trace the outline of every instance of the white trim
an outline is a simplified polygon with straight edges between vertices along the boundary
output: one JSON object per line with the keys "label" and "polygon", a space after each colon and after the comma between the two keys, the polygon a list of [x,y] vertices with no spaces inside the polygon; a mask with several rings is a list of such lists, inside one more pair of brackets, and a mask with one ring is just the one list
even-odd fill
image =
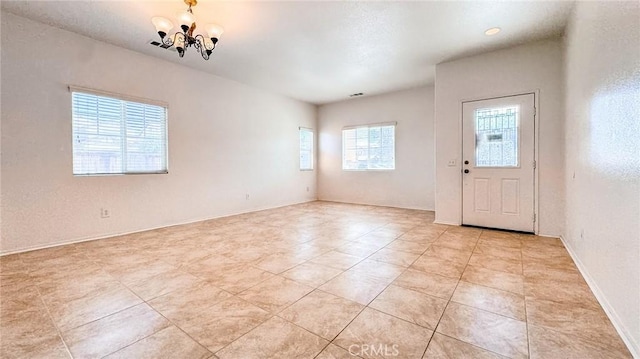
{"label": "white trim", "polygon": [[584,279],[606,314],[623,341],[634,358],[640,358],[640,343],[635,343],[630,331],[623,325],[619,315],[608,301],[605,296],[584,266],[573,249],[564,238],[562,235],[560,239],[570,255]]}
{"label": "white trim", "polygon": [[103,239],[120,236],[144,232],[159,229],[195,223],[210,220],[224,218],[249,213],[272,209],[274,209],[318,201],[317,199],[310,199],[302,201],[286,204],[256,208],[246,211],[235,212],[214,217],[205,217],[197,219],[165,225],[130,231],[113,233],[99,236],[75,239],[44,245],[39,245],[8,251],[0,252],[0,257],[15,254],[37,250],[51,248],[73,244]]}
{"label": "white trim", "polygon": [[369,169],[342,169],[343,171],[352,172],[380,172],[391,171],[395,171],[395,165],[394,168],[389,168]]}
{"label": "white trim", "polygon": [[357,128],[381,127],[386,126],[397,126],[397,121],[393,121],[395,122],[388,122],[374,123],[359,125],[354,125],[344,126],[341,130],[345,130]]}
{"label": "white trim", "polygon": [[435,212],[435,209],[427,209],[418,207],[402,206],[394,205],[380,204],[370,203],[351,201],[347,201],[328,199],[318,199],[318,201],[345,204],[351,204],[367,206],[381,207],[390,208],[400,209],[415,210]]}
{"label": "white trim", "polygon": [[77,92],[109,97],[126,101],[135,102],[158,106],[168,109],[169,105],[165,102],[146,98],[123,94],[110,92],[106,91],[87,88],[79,86],[68,85],[69,92]]}
{"label": "white trim", "polygon": [[559,235],[547,234],[542,233],[538,233],[537,235],[536,233],[536,236],[550,238],[555,238],[557,239],[561,237]]}
{"label": "white trim", "polygon": [[437,224],[447,225],[454,226],[461,226],[461,224],[460,223],[456,223],[452,222],[437,220],[437,219],[432,223]]}
{"label": "white trim", "polygon": [[540,162],[539,155],[539,140],[540,130],[539,113],[540,103],[539,105],[540,97],[540,90],[536,89],[534,92],[534,107],[535,105],[534,114],[534,160],[535,164],[534,171],[534,214],[535,218],[534,225],[534,234],[539,235],[540,229],[539,193],[540,193],[539,188],[540,183],[539,176],[540,172],[539,167]]}

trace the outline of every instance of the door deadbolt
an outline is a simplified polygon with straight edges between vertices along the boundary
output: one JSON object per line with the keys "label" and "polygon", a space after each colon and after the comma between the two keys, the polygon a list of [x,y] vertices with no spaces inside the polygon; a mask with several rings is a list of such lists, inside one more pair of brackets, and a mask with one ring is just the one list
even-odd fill
{"label": "door deadbolt", "polygon": [[469,163],[468,159],[467,161],[466,159],[464,162],[465,165],[468,165]]}
{"label": "door deadbolt", "polygon": [[470,170],[466,169],[464,171],[465,174],[469,173],[469,171]]}

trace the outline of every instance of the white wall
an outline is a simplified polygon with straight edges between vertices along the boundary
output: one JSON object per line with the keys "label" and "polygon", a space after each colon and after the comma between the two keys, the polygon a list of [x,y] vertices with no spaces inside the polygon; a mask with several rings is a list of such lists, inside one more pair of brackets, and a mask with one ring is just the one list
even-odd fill
{"label": "white wall", "polygon": [[566,50],[565,64],[566,80],[566,144],[565,151],[566,173],[566,220],[565,243],[600,301],[636,356],[640,358],[640,25],[640,2],[578,2],[565,38]]}
{"label": "white wall", "polygon": [[[339,102],[321,106],[319,110],[318,126],[319,130],[319,156],[318,193],[319,199],[332,201],[434,210],[434,150],[433,111],[434,92],[433,86],[425,87]],[[396,134],[396,169],[392,171],[342,171],[342,143],[341,133],[344,126],[358,125],[397,121]]]}
{"label": "white wall", "polygon": [[[21,18],[5,12],[2,16],[2,89],[2,174],[2,237],[0,252],[8,252],[185,222],[316,199],[316,172],[299,172],[298,126],[316,127],[316,107],[311,105],[255,89],[247,86]],[[68,84],[169,102],[169,175],[154,175],[72,177],[71,102]],[[111,209],[111,219],[100,219],[100,207]],[[195,52],[185,56],[198,56]]]}
{"label": "white wall", "polygon": [[[2,204],[2,176],[0,175],[0,249],[3,236],[2,233],[2,210],[1,212]],[[1,130],[2,126],[0,120],[0,174],[2,173],[2,160],[1,162],[2,154],[2,132]],[[1,25],[0,27],[0,78],[1,80],[2,52],[2,36]],[[0,97],[0,115],[2,112],[2,105],[1,107],[2,101]],[[0,95],[2,92],[2,84],[0,80]],[[0,7],[0,16],[2,15],[2,11]]]}
{"label": "white wall", "polygon": [[[539,90],[539,158],[538,162],[539,180],[539,206],[538,217],[540,234],[557,236],[562,233],[564,222],[564,169],[562,152],[563,148],[562,48],[560,40],[550,40],[520,46],[439,64],[436,68],[435,104],[436,159],[435,165],[436,173],[436,223],[461,224],[461,101],[489,98]],[[447,167],[448,160],[456,160],[457,167]]]}

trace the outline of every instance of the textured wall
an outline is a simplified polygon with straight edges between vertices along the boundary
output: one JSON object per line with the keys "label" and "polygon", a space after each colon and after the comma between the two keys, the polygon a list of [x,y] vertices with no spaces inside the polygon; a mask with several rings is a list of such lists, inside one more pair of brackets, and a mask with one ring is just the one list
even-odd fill
{"label": "textured wall", "polygon": [[566,72],[566,207],[567,219],[564,239],[594,291],[636,356],[640,358],[640,2],[578,2],[567,32],[565,64]]}

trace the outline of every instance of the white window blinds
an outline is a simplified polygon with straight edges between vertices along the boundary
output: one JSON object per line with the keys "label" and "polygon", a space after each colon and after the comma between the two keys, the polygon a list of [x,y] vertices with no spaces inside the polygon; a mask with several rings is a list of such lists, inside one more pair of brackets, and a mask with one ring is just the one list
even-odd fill
{"label": "white window blinds", "polygon": [[130,101],[89,93],[79,92],[72,89],[73,158],[73,175],[130,174],[153,173],[167,173],[167,107]]}
{"label": "white window blinds", "polygon": [[300,170],[313,170],[313,130],[305,128],[300,128]]}
{"label": "white window blinds", "polygon": [[383,125],[371,125],[348,128],[343,129],[342,133],[343,149],[343,170],[391,170],[395,169],[395,124],[391,125],[385,124]]}

